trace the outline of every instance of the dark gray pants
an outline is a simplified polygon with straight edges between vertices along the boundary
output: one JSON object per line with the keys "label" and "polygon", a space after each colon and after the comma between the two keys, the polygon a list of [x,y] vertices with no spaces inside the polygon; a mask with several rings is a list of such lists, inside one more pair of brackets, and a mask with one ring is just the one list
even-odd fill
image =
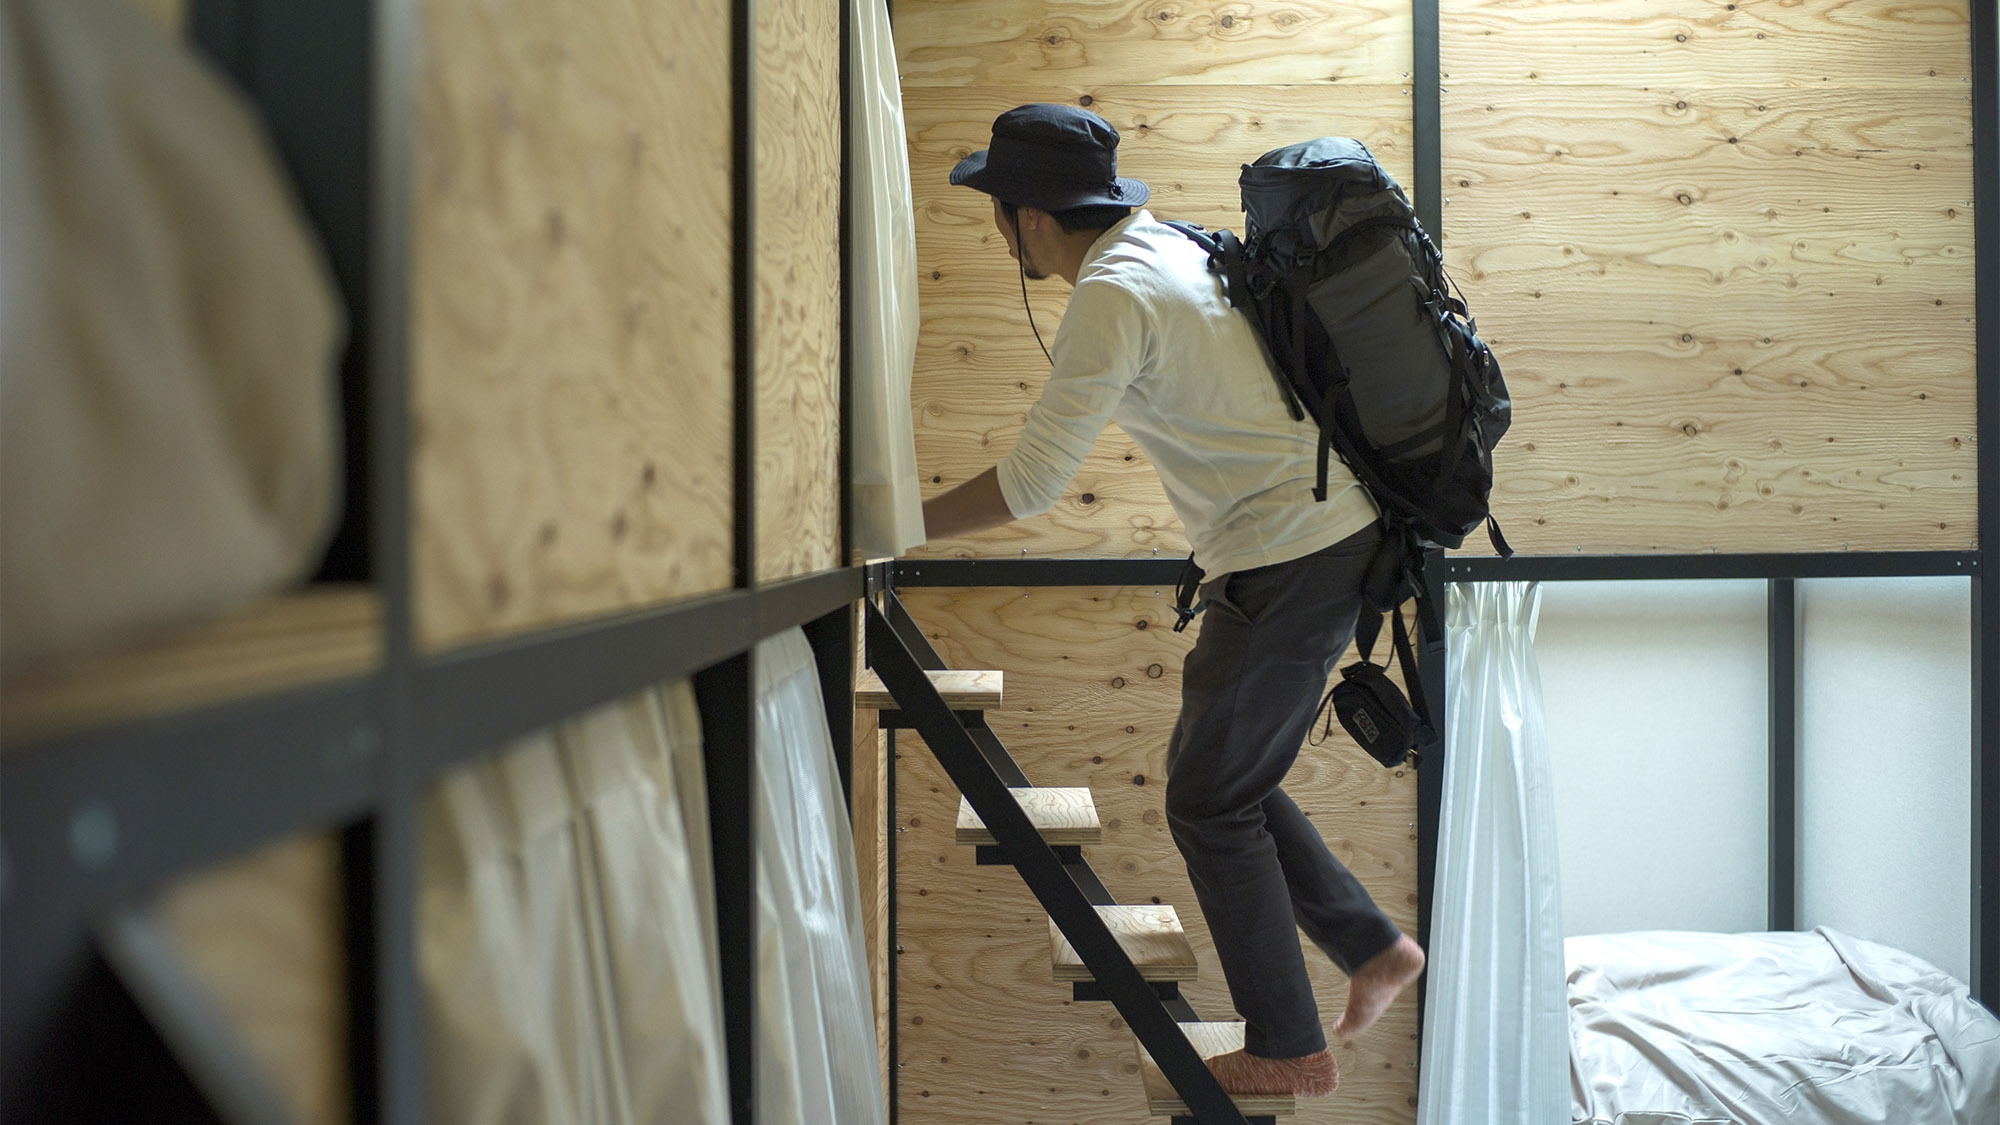
{"label": "dark gray pants", "polygon": [[1394,942],[1400,932],[1328,848],[1314,826],[1280,787],[1309,730],[1333,667],[1351,640],[1361,603],[1361,579],[1381,539],[1379,524],[1305,558],[1225,576],[1200,588],[1205,610],[1196,644],[1184,664],[1182,707],[1167,756],[1166,813],[1221,961],[1236,1011],[1246,1022],[1246,1049],[1255,1056],[1289,1058],[1312,1054],[1326,1045],[1297,932],[1302,931],[1348,974]]}

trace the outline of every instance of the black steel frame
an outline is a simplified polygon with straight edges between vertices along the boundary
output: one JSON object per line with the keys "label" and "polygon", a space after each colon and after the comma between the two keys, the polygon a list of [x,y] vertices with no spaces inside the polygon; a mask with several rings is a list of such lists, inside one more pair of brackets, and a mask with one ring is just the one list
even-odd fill
{"label": "black steel frame", "polygon": [[[2000,21],[1994,0],[1973,0],[1971,10],[1976,302],[1976,365],[1979,543],[1982,555],[2000,534]],[[1971,787],[1973,838],[1973,991],[1990,1009],[2000,1009],[2000,688],[1993,687],[2000,664],[2000,566],[1985,566],[1973,581],[1973,739],[1975,748]]]}
{"label": "black steel frame", "polygon": [[[754,282],[745,258],[754,259],[754,0],[735,0],[732,104],[735,111],[736,590],[692,603],[630,613],[431,658],[414,651],[409,611],[407,348],[410,153],[416,35],[414,0],[357,0],[301,7],[277,0],[194,0],[190,32],[258,103],[325,244],[353,332],[343,372],[351,501],[325,576],[370,579],[384,603],[384,663],[374,674],[6,750],[0,813],[0,1088],[17,1093],[38,1079],[38,1044],[69,1015],[63,1001],[92,961],[108,960],[210,1094],[236,1117],[256,1118],[254,1085],[191,993],[175,993],[134,902],[169,878],[291,832],[345,825],[356,1122],[423,1120],[421,1013],[413,952],[417,793],[430,778],[529,730],[651,683],[693,674],[709,730],[714,799],[738,810],[749,786],[751,655],[757,640],[794,625],[809,625],[824,676],[853,650],[852,599],[886,585],[1149,585],[1171,590],[1179,559],[922,561],[864,571],[852,566],[765,587],[754,583]],[[1796,892],[1791,814],[1796,694],[1794,579],[1816,577],[1959,574],[1973,591],[1973,989],[1990,1008],[2000,999],[2000,693],[1984,682],[2000,660],[2000,566],[1987,565],[1985,547],[2000,530],[2000,90],[1994,0],[1972,3],[1979,551],[1929,553],[1448,559],[1432,569],[1434,581],[1762,577],[1772,581],[1772,925],[1780,925]],[[1416,206],[1432,229],[1442,229],[1437,0],[1415,0]],[[742,826],[717,825],[716,872],[724,935],[745,933],[752,859]],[[747,958],[725,965],[733,1113],[748,1123],[747,1045],[752,1037]],[[1420,772],[1421,909],[1426,918],[1437,831],[1434,769]],[[842,297],[842,485],[850,477],[845,406],[853,369]],[[851,736],[851,701],[828,693],[836,741]],[[843,149],[849,136],[845,13],[840,57]],[[842,277],[850,262],[848,197],[842,188]],[[843,558],[851,519],[843,486]]]}
{"label": "black steel frame", "polygon": [[[416,1125],[426,1119],[421,1009],[414,943],[418,795],[442,771],[474,761],[515,737],[656,683],[692,677],[705,728],[732,1119],[750,1125],[754,996],[751,804],[756,644],[799,625],[814,647],[844,786],[850,784],[856,601],[888,580],[888,568],[848,566],[762,585],[755,580],[755,0],[734,0],[732,14],[735,414],[733,590],[433,655],[415,650],[410,611],[407,333],[410,185],[417,32],[415,0],[348,0],[304,7],[279,0],[192,0],[189,34],[257,102],[329,256],[352,326],[343,368],[351,499],[323,577],[370,580],[383,606],[383,662],[367,675],[5,749],[0,805],[0,1062],[1,1118],[15,1120],[24,1095],[65,1080],[73,1058],[51,1054],[100,1003],[106,987],[143,1020],[133,1033],[158,1042],[158,1073],[189,1075],[212,1120],[281,1121],[264,1081],[155,930],[143,901],[167,880],[292,833],[339,828],[346,890],[354,1121]],[[849,396],[853,375],[847,286],[843,284],[840,371],[841,559],[851,543]],[[839,72],[843,167],[851,142],[846,13],[842,15]],[[839,236],[843,280],[851,273],[850,201],[843,185]]]}

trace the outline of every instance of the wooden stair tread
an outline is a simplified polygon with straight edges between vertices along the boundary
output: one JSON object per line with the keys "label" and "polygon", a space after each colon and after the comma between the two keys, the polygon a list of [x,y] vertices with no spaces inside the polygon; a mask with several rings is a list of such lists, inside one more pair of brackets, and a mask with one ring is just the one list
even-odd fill
{"label": "wooden stair tread", "polygon": [[[1100,905],[1095,908],[1121,946],[1147,981],[1190,981],[1198,978],[1198,967],[1194,949],[1188,940],[1173,905]],[[1053,978],[1059,982],[1089,981],[1095,979],[1069,941],[1051,919],[1050,928]]]}
{"label": "wooden stair tread", "polygon": [[[1198,1054],[1204,1059],[1240,1049],[1244,1042],[1244,1023],[1232,1022],[1183,1023],[1179,1025]],[[1150,1113],[1155,1116],[1186,1116],[1189,1111],[1161,1070],[1141,1044],[1138,1049],[1142,1080]],[[1235,1103],[1245,1116],[1292,1114],[1296,1112],[1296,1099],[1288,1095],[1249,1095],[1235,1097]]]}
{"label": "wooden stair tread", "polygon": [[[1101,836],[1101,827],[1089,788],[1023,787],[1010,790],[1046,842],[1052,845],[1082,845],[1099,843]],[[956,824],[956,839],[959,844],[990,845],[997,842],[968,802],[962,796]]]}
{"label": "wooden stair tread", "polygon": [[[1004,674],[998,670],[951,670],[932,670],[926,673],[947,704],[954,710],[983,710],[999,707],[1002,701]],[[858,675],[854,704],[856,708],[879,710],[898,708],[898,704],[876,672],[865,669]]]}

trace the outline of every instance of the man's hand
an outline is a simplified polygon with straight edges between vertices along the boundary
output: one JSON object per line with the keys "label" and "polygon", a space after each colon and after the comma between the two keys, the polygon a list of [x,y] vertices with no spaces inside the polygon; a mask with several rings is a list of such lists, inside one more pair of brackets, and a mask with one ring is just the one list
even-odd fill
{"label": "man's hand", "polygon": [[998,484],[997,469],[990,468],[971,480],[925,502],[923,508],[927,538],[935,539],[970,534],[1013,522],[1014,518]]}

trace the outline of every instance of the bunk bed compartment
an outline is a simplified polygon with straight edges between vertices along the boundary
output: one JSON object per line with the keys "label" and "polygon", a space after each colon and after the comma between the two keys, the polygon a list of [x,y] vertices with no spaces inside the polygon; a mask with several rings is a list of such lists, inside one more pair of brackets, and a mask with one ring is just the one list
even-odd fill
{"label": "bunk bed compartment", "polygon": [[1814,1125],[1983,1125],[2000,1120],[2000,1022],[1971,998],[1965,985],[1914,955],[1821,927],[1809,933],[1704,934],[1660,931],[1574,937],[1565,942],[1571,1033],[1572,1125]]}

